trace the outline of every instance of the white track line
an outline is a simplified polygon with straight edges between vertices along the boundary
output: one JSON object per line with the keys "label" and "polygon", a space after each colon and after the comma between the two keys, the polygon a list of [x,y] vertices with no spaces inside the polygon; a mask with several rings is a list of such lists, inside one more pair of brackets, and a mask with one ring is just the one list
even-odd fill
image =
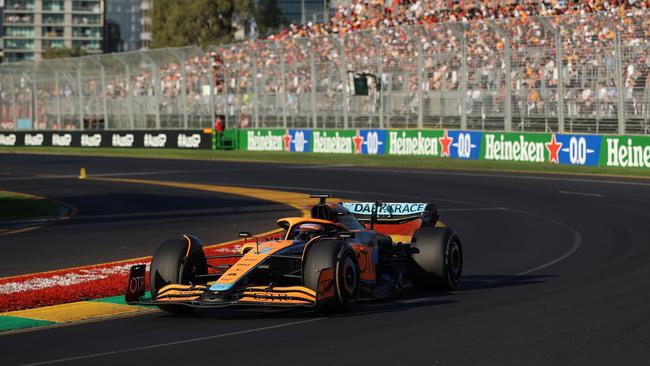
{"label": "white track line", "polygon": [[[426,170],[416,170],[398,169],[400,173],[427,175],[454,176],[480,177],[530,180],[553,181],[560,181],[588,183],[624,185],[643,186],[650,187],[650,182],[615,180],[594,179],[584,178],[572,178],[555,175],[544,176],[528,175],[516,172],[511,175],[505,174],[462,172],[445,171],[445,172]],[[395,173],[396,170],[370,168],[366,171],[386,173]],[[353,170],[348,168],[338,168],[330,167],[323,170]],[[619,177],[613,175],[602,178],[620,179],[625,177]]]}
{"label": "white track line", "polygon": [[70,357],[25,364],[23,365],[27,366],[44,365],[83,360],[132,352],[142,351],[155,349],[184,344],[193,343],[240,335],[254,333],[269,330],[304,324],[326,319],[321,317],[275,325],[221,334],[209,336],[187,339],[171,342],[155,344],[146,346],[127,348],[119,350]]}
{"label": "white track line", "polygon": [[561,194],[573,195],[577,195],[593,197],[605,197],[603,196],[605,195],[596,193],[578,192],[561,190],[559,191],[557,191]]}

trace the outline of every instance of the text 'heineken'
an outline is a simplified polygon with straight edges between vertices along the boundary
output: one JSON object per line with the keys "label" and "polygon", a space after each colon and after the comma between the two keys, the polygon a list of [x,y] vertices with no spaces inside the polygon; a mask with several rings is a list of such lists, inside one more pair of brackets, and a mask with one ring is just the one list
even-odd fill
{"label": "text 'heineken'", "polygon": [[645,144],[634,144],[631,138],[626,139],[627,144],[620,144],[620,138],[615,137],[613,138],[607,138],[607,160],[606,165],[613,167],[643,167],[650,168],[650,145]]}
{"label": "text 'heineken'", "polygon": [[527,162],[545,162],[544,152],[546,145],[542,142],[527,141],[525,135],[518,135],[518,138],[511,138],[507,139],[502,133],[497,141],[494,134],[485,134],[485,160],[492,160],[522,161]]}
{"label": "text 'heineken'", "polygon": [[263,135],[258,131],[247,131],[247,149],[250,151],[283,151],[284,147],[283,138],[281,135],[273,135],[271,131],[267,131],[267,135]]}
{"label": "text 'heineken'", "polygon": [[416,155],[439,156],[438,139],[437,137],[429,137],[423,136],[422,132],[418,131],[416,136],[411,137],[406,135],[406,132],[403,131],[400,133],[396,131],[389,131],[389,138],[390,143],[389,154],[392,155]]}
{"label": "text 'heineken'", "polygon": [[315,131],[313,133],[313,152],[318,153],[335,153],[340,154],[349,153],[353,153],[353,143],[351,137],[340,136],[338,131],[334,132],[334,136],[328,136],[327,132]]}

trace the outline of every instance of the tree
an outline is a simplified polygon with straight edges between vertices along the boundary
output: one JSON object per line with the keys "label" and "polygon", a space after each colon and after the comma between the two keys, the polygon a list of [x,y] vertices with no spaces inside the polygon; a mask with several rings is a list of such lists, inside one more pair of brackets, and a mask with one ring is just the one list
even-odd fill
{"label": "tree", "polygon": [[70,48],[66,47],[48,47],[45,51],[43,55],[43,59],[52,59],[59,58],[76,57],[84,56],[88,53],[78,46],[74,46]]}
{"label": "tree", "polygon": [[179,47],[191,45],[197,45],[204,48],[207,46],[232,42],[236,31],[244,29],[248,25],[250,20],[255,19],[260,34],[265,34],[280,25],[280,11],[274,0],[154,0],[152,14],[152,22],[153,48],[169,47]]}
{"label": "tree", "polygon": [[252,0],[154,0],[152,12],[152,18],[153,48],[168,47],[179,47],[191,45],[197,45],[203,47],[210,45],[224,43],[232,41],[235,31],[244,25],[245,20],[253,15],[253,5]]}
{"label": "tree", "polygon": [[278,26],[282,24],[281,11],[274,0],[258,0],[257,5],[254,10],[254,17],[258,26],[258,30],[260,34],[267,35],[277,30]]}

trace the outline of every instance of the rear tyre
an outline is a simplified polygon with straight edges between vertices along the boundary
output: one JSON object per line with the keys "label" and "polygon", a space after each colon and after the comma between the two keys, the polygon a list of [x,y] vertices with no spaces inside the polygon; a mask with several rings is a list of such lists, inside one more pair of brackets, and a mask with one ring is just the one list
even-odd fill
{"label": "rear tyre", "polygon": [[452,229],[445,227],[425,227],[416,231],[414,235],[414,239],[411,247],[417,249],[418,253],[413,253],[409,262],[408,269],[409,274],[413,281],[418,287],[446,291],[450,291],[454,289],[460,281],[462,272],[463,259],[461,242],[459,237]]}
{"label": "rear tyre", "polygon": [[[345,242],[338,240],[325,240],[312,244],[308,249],[303,264],[303,278],[304,286],[313,290],[317,293],[317,297],[316,312],[334,313],[351,311],[358,298],[360,286],[360,270],[355,253]],[[332,279],[325,287],[322,283],[319,293],[319,281],[324,271],[331,271]]]}
{"label": "rear tyre", "polygon": [[[179,239],[173,239],[165,241],[160,245],[154,254],[150,268],[149,280],[151,297],[155,298],[161,288],[169,284],[196,284],[200,283],[198,276],[207,273],[207,262],[200,241],[196,238],[189,235]],[[186,314],[195,311],[195,308],[181,305],[157,305],[162,310],[174,314]]]}

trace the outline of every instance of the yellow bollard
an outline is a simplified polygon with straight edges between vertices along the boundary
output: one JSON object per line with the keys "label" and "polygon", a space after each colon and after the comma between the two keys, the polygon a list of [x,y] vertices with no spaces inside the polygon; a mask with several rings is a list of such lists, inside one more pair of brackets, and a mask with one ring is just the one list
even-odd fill
{"label": "yellow bollard", "polygon": [[80,170],[79,179],[86,179],[87,177],[86,169],[83,166]]}

